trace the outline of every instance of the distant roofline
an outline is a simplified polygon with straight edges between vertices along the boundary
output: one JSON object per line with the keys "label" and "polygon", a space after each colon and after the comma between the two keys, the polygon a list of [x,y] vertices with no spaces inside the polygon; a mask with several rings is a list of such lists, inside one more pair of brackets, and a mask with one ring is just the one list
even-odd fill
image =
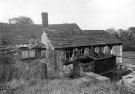
{"label": "distant roofline", "polygon": [[[10,23],[0,22],[0,24],[4,24],[12,25],[41,25],[42,27],[42,24],[15,24],[11,23],[11,24]],[[62,23],[58,24],[48,24],[51,25],[63,25],[70,24],[68,25],[73,24],[79,25],[76,23]]]}
{"label": "distant roofline", "polygon": [[99,29],[96,30],[96,29],[91,30],[93,29],[89,30],[81,30],[84,31],[88,31],[86,32],[91,31],[105,31],[107,30]]}
{"label": "distant roofline", "polygon": [[[97,31],[95,29],[91,30],[93,29],[88,30],[90,29],[85,29],[82,31],[92,31],[90,30],[95,31]],[[100,31],[101,30],[102,31],[106,31],[102,29],[96,29]]]}

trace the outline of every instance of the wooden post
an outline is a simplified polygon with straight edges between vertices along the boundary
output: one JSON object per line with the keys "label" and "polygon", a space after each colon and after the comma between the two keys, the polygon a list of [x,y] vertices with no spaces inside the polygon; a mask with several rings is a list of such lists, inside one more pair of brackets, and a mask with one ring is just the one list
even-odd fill
{"label": "wooden post", "polygon": [[79,67],[80,69],[79,62],[76,61],[76,60],[78,57],[79,56],[78,49],[75,49],[74,51],[73,64],[73,77],[75,77],[75,78],[79,76],[80,76],[80,70]]}
{"label": "wooden post", "polygon": [[43,71],[42,79],[47,79],[47,64],[46,63],[42,63],[42,67]]}

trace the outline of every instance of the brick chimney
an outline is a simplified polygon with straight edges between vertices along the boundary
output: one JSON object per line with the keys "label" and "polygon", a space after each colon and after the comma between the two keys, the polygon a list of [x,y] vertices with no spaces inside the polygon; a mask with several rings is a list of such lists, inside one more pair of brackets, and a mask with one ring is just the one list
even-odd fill
{"label": "brick chimney", "polygon": [[42,12],[41,17],[42,15],[42,24],[43,28],[46,28],[48,25],[48,13],[46,12]]}

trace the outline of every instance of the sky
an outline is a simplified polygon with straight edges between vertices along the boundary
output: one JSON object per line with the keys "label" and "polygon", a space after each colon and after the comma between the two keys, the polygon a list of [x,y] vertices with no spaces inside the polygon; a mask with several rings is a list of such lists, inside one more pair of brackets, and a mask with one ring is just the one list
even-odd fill
{"label": "sky", "polygon": [[125,29],[129,27],[134,26],[135,28],[135,0],[0,0],[0,22],[8,23],[8,19],[15,17],[22,16],[26,16],[31,17],[35,24],[41,24],[41,12],[48,12],[48,13],[49,24],[53,24],[72,23],[77,23],[80,27],[82,29],[105,29],[112,28],[121,29],[119,28]]}

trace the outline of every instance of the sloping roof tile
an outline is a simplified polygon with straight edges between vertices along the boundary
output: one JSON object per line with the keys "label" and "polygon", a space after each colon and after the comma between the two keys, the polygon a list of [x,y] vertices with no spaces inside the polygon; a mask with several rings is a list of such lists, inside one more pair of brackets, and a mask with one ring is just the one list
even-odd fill
{"label": "sloping roof tile", "polygon": [[36,25],[30,24],[32,25],[18,24],[14,24],[0,23],[0,32],[2,35],[2,39],[8,41],[9,43],[16,44],[24,44],[29,42],[27,41],[33,38],[39,40],[40,40],[40,37],[43,32],[42,31],[42,26],[40,25]]}
{"label": "sloping roof tile", "polygon": [[46,31],[47,34],[49,39],[54,47],[55,48],[63,48],[82,46],[98,45],[111,44],[117,44],[121,43],[120,41],[113,36],[112,36],[108,34],[103,30],[86,30],[82,31],[73,33],[61,32],[60,33],[56,32],[58,33],[54,32],[53,33],[50,31]]}
{"label": "sloping roof tile", "polygon": [[[74,24],[54,24],[50,25],[46,28],[46,32],[49,39],[54,47],[55,48],[75,47],[80,46],[98,45],[105,44],[111,44],[122,43],[113,36],[108,35],[104,30],[84,30],[84,31],[80,29],[78,25],[73,23]],[[30,39],[41,40],[41,36],[43,32],[42,27],[42,25],[32,24],[28,25],[22,24],[14,24],[0,23],[0,33],[2,34],[0,38],[10,42],[10,43],[15,44],[24,44],[28,43]]]}

